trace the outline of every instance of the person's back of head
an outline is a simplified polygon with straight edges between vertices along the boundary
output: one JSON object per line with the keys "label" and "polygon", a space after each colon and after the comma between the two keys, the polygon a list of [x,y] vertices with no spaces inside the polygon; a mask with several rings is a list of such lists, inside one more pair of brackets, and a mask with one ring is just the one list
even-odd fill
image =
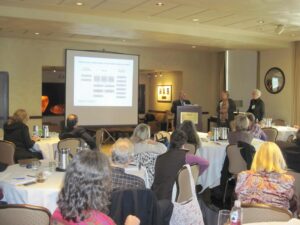
{"label": "person's back of head", "polygon": [[77,125],[78,121],[78,116],[74,114],[69,114],[67,117],[66,123],[66,127],[69,129],[72,129]]}
{"label": "person's back of head", "polygon": [[125,138],[120,138],[113,144],[112,149],[112,162],[117,165],[121,165],[125,166],[129,164],[132,161],[134,152],[133,149],[133,145],[131,141],[129,139]]}
{"label": "person's back of head", "polygon": [[186,120],[180,125],[179,130],[182,130],[187,136],[187,142],[193,144],[197,145],[198,148],[200,144],[200,140],[195,126],[193,122],[189,120]]}
{"label": "person's back of head", "polygon": [[96,210],[104,213],[108,213],[108,207],[110,203],[110,198],[112,186],[111,179],[111,170],[108,159],[104,154],[97,151],[80,151],[73,159],[66,171],[63,187],[59,195],[58,206],[64,219],[75,222],[79,219],[84,220],[88,215],[87,210]]}
{"label": "person's back of head", "polygon": [[249,121],[246,115],[238,115],[235,119],[235,127],[236,131],[244,131],[248,130],[249,126]]}
{"label": "person's back of head", "polygon": [[248,120],[252,123],[256,122],[255,121],[255,117],[254,114],[248,112],[246,115],[247,115]]}
{"label": "person's back of head", "polygon": [[183,145],[187,143],[187,136],[184,131],[178,129],[174,131],[171,136],[170,141],[169,149],[178,149],[182,148]]}
{"label": "person's back of head", "polygon": [[136,143],[144,141],[148,139],[150,139],[151,135],[150,128],[151,127],[146,124],[142,123],[140,124],[135,128],[132,136],[131,139],[134,143]]}
{"label": "person's back of head", "polygon": [[256,153],[253,160],[251,167],[251,170],[255,172],[269,172],[284,173],[286,170],[286,163],[283,156],[281,151],[277,144],[276,144],[272,142],[264,142]]}
{"label": "person's back of head", "polygon": [[27,110],[21,109],[17,109],[19,110],[16,110],[11,118],[9,119],[8,124],[11,124],[19,122],[21,123],[25,123],[27,122],[29,118],[28,119],[28,115],[26,111]]}

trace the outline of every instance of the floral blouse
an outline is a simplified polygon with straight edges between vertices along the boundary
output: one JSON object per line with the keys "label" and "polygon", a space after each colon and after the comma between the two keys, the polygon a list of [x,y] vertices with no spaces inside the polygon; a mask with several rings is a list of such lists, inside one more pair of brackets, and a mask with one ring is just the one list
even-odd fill
{"label": "floral blouse", "polygon": [[61,213],[59,209],[57,208],[53,214],[51,220],[51,225],[116,225],[114,221],[109,217],[103,213],[98,211],[93,210],[88,212],[90,214],[88,218],[83,221],[76,223],[72,221],[68,221],[63,218]]}
{"label": "floral blouse", "polygon": [[294,194],[294,182],[295,180],[293,176],[287,174],[283,174],[272,172],[269,173],[265,172],[254,172],[249,170],[241,172],[238,176],[237,182],[235,190],[237,196],[243,204],[252,204],[259,203],[271,205],[276,207],[283,208],[288,210],[290,206],[289,202],[292,198]]}

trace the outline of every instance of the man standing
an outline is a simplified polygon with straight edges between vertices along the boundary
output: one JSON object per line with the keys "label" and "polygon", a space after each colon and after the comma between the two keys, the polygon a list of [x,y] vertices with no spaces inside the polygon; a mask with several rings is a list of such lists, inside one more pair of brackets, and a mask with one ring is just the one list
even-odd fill
{"label": "man standing", "polygon": [[173,101],[171,109],[171,112],[174,113],[174,127],[176,130],[177,118],[177,106],[179,106],[190,105],[191,103],[187,98],[186,93],[182,91],[181,90],[179,97],[179,99],[174,101]]}
{"label": "man standing", "polygon": [[249,109],[246,111],[252,113],[255,117],[256,120],[258,120],[258,122],[262,121],[262,120],[264,117],[265,112],[265,108],[264,103],[260,97],[261,97],[261,91],[257,89],[254,89],[252,92],[252,98],[250,102]]}
{"label": "man standing", "polygon": [[221,94],[221,99],[218,104],[217,108],[218,118],[218,126],[221,127],[226,127],[230,128],[230,122],[234,120],[234,113],[236,110],[236,105],[234,101],[230,98],[229,99],[229,95],[228,91],[222,91]]}

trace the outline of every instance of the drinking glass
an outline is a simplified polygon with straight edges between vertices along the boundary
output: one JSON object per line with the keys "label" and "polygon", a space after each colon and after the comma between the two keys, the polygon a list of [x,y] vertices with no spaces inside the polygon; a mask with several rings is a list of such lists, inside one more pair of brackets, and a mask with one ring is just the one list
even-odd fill
{"label": "drinking glass", "polygon": [[218,225],[229,225],[230,223],[230,211],[228,210],[220,210],[218,216]]}

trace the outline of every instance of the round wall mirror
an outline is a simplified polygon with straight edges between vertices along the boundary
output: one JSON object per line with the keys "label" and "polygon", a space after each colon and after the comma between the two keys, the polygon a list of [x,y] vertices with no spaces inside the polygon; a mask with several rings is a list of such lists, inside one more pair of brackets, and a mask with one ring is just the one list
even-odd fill
{"label": "round wall mirror", "polygon": [[269,92],[273,94],[279,93],[284,87],[285,83],[285,76],[283,72],[280,68],[274,67],[270,69],[269,69],[266,74],[265,76],[264,83],[267,90]]}

